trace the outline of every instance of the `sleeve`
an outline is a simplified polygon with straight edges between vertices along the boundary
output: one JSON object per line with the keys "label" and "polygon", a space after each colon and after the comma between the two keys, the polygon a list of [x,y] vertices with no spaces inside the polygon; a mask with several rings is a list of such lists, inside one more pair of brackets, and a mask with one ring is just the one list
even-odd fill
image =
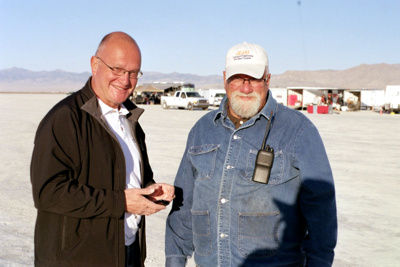
{"label": "sleeve", "polygon": [[77,117],[82,114],[77,114],[69,107],[65,105],[54,109],[46,115],[40,124],[36,134],[31,163],[31,179],[33,196],[35,207],[39,210],[72,217],[79,218],[86,218],[109,217],[121,218],[124,214],[125,204],[125,196],[123,190],[115,191],[117,190],[95,188],[79,181],[78,176],[86,176],[82,173],[82,154],[87,153],[87,148],[84,144],[80,144],[78,136],[80,131]]}
{"label": "sleeve", "polygon": [[191,162],[190,161],[187,153],[189,146],[189,140],[193,140],[190,132],[186,149],[182,159],[174,182],[176,199],[174,199],[172,209],[167,219],[166,225],[165,244],[166,266],[174,267],[179,266],[185,266],[188,257],[191,257],[194,250],[192,228],[191,210],[193,197],[194,179]]}
{"label": "sleeve", "polygon": [[299,199],[301,212],[306,222],[307,232],[303,242],[303,249],[306,254],[307,266],[331,266],[334,258],[334,250],[337,240],[337,218],[336,209],[335,190],[332,172],[322,140],[315,126],[310,122],[304,124],[297,137],[295,147],[295,153],[297,161],[296,166],[300,171],[300,176],[302,183]]}

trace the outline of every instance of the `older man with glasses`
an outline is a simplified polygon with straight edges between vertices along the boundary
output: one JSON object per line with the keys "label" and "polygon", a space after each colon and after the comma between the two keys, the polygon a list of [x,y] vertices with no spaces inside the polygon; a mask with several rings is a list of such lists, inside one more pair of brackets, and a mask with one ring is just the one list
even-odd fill
{"label": "older man with glasses", "polygon": [[[60,102],[44,117],[37,130],[31,165],[31,178],[34,202],[37,209],[37,219],[35,231],[35,266],[144,266],[146,254],[145,235],[145,215],[150,215],[164,209],[166,204],[174,198],[174,186],[155,183],[146,150],[145,135],[138,121],[143,111],[127,99],[136,87],[137,81],[141,74],[141,52],[135,40],[125,33],[115,32],[105,36],[91,60],[92,76],[83,88]],[[159,200],[164,204],[157,204]]]}
{"label": "older man with glasses", "polygon": [[166,265],[171,267],[184,266],[188,258],[193,254],[197,266],[331,266],[337,238],[337,223],[334,181],[323,143],[315,126],[301,113],[278,104],[269,91],[270,78],[268,57],[263,48],[256,44],[242,43],[231,48],[227,53],[224,80],[226,95],[218,110],[210,112],[200,119],[191,130],[187,140],[187,145],[175,181],[177,195],[167,221],[165,250],[166,256]]}

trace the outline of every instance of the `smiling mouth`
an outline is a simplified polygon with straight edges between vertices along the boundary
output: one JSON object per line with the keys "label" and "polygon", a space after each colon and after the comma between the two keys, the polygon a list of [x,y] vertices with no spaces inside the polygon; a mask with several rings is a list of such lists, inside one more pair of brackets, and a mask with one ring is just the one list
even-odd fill
{"label": "smiling mouth", "polygon": [[120,91],[125,91],[131,89],[129,88],[123,88],[113,85],[114,88]]}

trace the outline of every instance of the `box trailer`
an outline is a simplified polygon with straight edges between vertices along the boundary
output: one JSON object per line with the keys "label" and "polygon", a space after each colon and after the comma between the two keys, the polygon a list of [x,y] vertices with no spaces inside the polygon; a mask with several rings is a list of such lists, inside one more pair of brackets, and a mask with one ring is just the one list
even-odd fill
{"label": "box trailer", "polygon": [[382,107],[384,104],[384,90],[374,89],[362,89],[361,91],[360,89],[361,95],[361,109],[372,109],[376,107]]}
{"label": "box trailer", "polygon": [[[214,89],[210,88],[212,89],[199,89],[198,91],[200,95],[207,99],[210,105],[214,105],[214,103],[215,102],[219,102],[217,101],[214,100],[219,100],[220,103],[221,98],[221,94],[225,95],[226,93],[225,89]],[[215,105],[219,105],[220,104],[215,104]]]}
{"label": "box trailer", "polygon": [[280,104],[287,106],[287,98],[288,94],[287,92],[287,88],[271,88],[268,90],[270,90],[274,99]]}
{"label": "box trailer", "polygon": [[328,94],[331,93],[333,97],[332,99],[334,103],[336,103],[338,94],[339,91],[343,91],[336,88],[314,87],[288,87],[288,93],[287,102],[288,100],[287,106],[296,109],[307,109],[308,106],[313,104],[313,103],[316,98],[320,99],[323,94],[327,98]]}
{"label": "box trailer", "polygon": [[396,112],[400,113],[400,85],[388,85],[385,90],[384,103],[383,107],[385,111]]}

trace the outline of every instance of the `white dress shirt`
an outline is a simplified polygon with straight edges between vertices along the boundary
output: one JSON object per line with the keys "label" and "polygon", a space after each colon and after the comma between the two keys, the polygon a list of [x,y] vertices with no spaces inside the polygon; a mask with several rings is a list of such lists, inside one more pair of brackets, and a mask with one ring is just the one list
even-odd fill
{"label": "white dress shirt", "polygon": [[[98,99],[103,115],[108,123],[108,124],[118,139],[124,154],[126,170],[126,188],[141,188],[140,154],[135,141],[132,136],[129,125],[125,116],[130,112],[121,104],[119,109],[115,109],[110,107]],[[128,213],[125,213],[125,245],[129,246],[135,241],[136,235],[141,218],[141,216]]]}

